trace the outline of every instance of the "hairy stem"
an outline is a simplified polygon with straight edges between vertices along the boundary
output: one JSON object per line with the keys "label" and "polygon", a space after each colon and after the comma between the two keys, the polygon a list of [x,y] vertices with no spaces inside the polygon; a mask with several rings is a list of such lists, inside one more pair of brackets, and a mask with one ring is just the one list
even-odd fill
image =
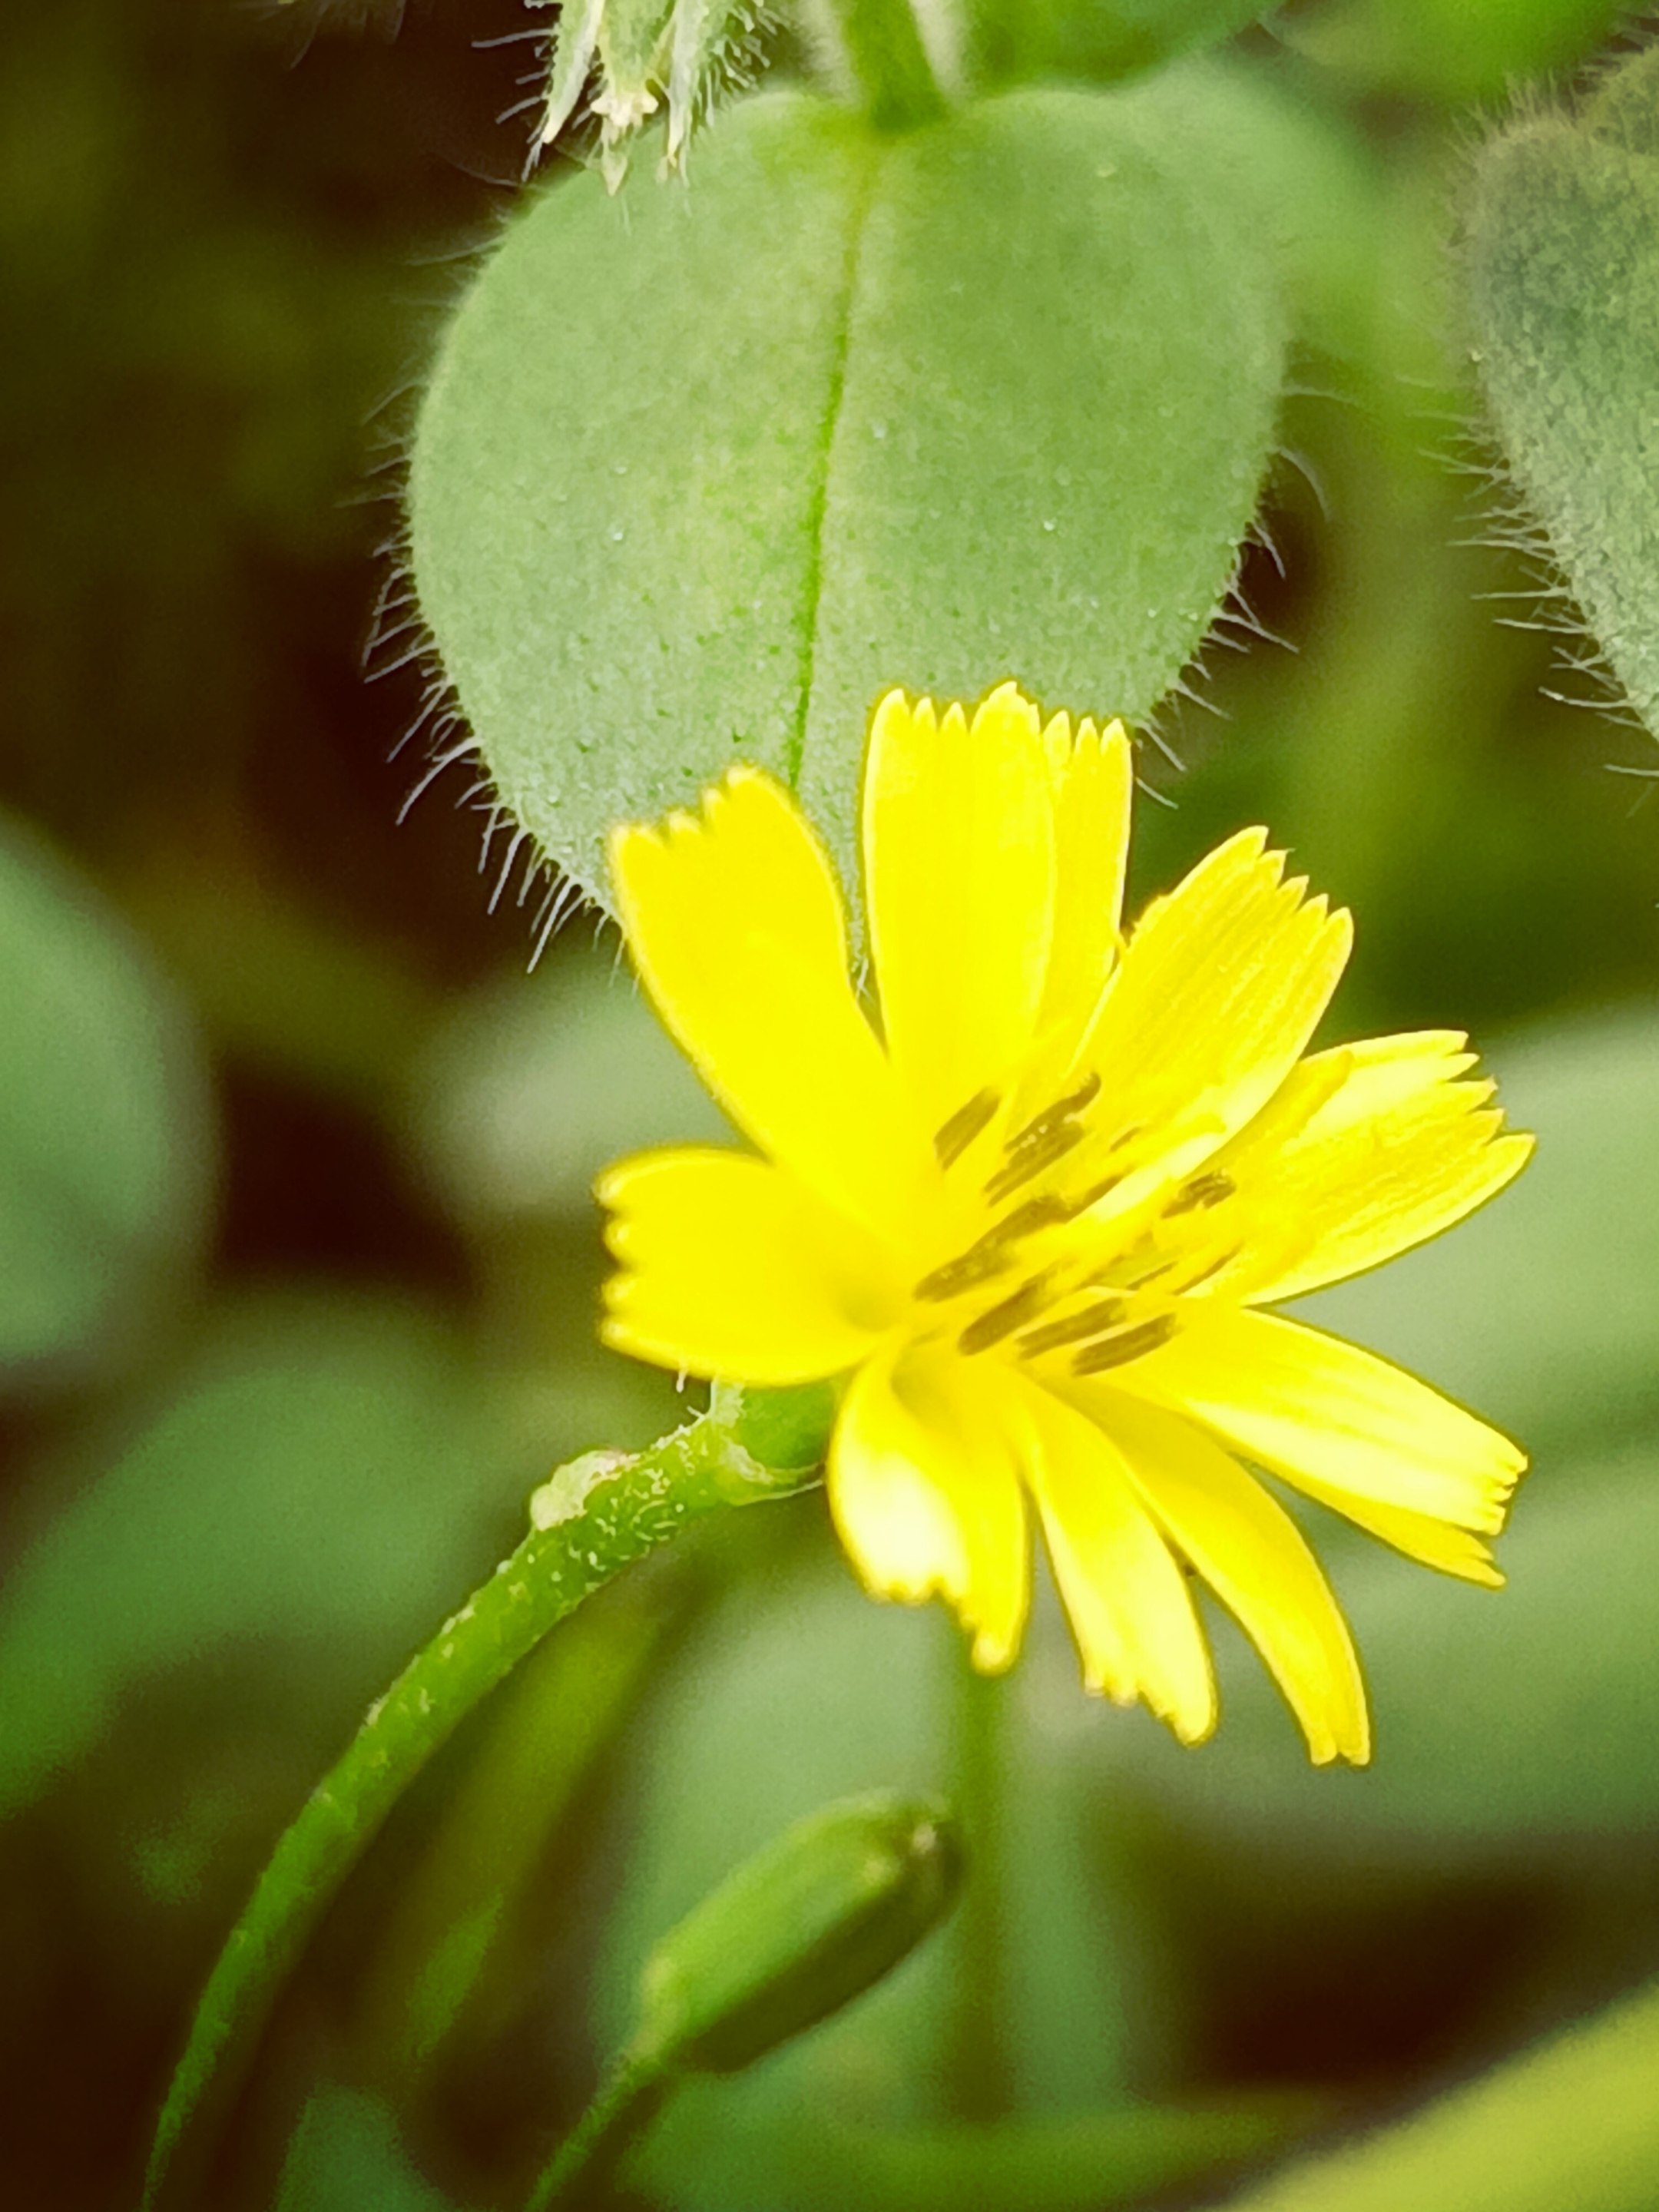
{"label": "hairy stem", "polygon": [[558,1472],[532,1503],[532,1532],[400,1673],[278,1843],[210,1977],[157,2128],[144,2192],[146,2209],[177,2197],[189,2178],[204,2170],[214,2121],[242,2080],[274,2002],[318,1922],[404,1792],[469,1714],[575,1607],[622,1570],[712,1510],[799,1489],[808,1476],[799,1467],[781,1472],[763,1465],[739,1443],[733,1425],[713,1414],[702,1417],[635,1456],[592,1453]]}

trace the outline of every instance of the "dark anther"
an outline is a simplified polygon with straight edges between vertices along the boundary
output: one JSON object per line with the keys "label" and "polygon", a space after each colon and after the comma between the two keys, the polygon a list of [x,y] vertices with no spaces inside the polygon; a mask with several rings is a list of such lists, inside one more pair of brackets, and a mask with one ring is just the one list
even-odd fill
{"label": "dark anther", "polygon": [[935,1153],[941,1168],[947,1169],[963,1154],[994,1117],[1000,1102],[997,1093],[988,1087],[976,1094],[948,1118],[933,1137]]}
{"label": "dark anther", "polygon": [[1073,1208],[1057,1194],[1048,1194],[1025,1201],[1012,1212],[981,1240],[1004,1245],[1046,1227],[1059,1225],[1073,1218]]}
{"label": "dark anther", "polygon": [[1166,1217],[1212,1206],[1234,1194],[1236,1187],[1231,1177],[1220,1171],[1209,1171],[1193,1179],[1163,1210]]}
{"label": "dark anther", "polygon": [[1012,1249],[1021,1238],[1041,1229],[1060,1224],[1071,1218],[1071,1210],[1062,1199],[1047,1194],[1020,1205],[962,1253],[922,1278],[915,1287],[915,1296],[932,1301],[944,1301],[997,1276],[1012,1264]]}
{"label": "dark anther", "polygon": [[1145,1267],[1133,1275],[1120,1278],[1117,1286],[1127,1291],[1136,1291],[1172,1271],[1176,1264],[1176,1258],[1171,1255],[1159,1259],[1149,1266]]}
{"label": "dark anther", "polygon": [[986,1198],[995,1205],[1069,1152],[1082,1139],[1085,1133],[1075,1122],[1057,1125],[1017,1154],[984,1185]]}
{"label": "dark anther", "polygon": [[1085,1347],[1074,1356],[1073,1370],[1080,1376],[1096,1373],[1132,1361],[1167,1341],[1176,1332],[1179,1325],[1175,1315],[1166,1314]]}
{"label": "dark anther", "polygon": [[1012,1261],[1006,1245],[983,1237],[962,1254],[931,1272],[915,1285],[915,1296],[924,1300],[941,1302],[990,1280],[1006,1271]]}
{"label": "dark anther", "polygon": [[991,1347],[1042,1310],[1050,1287],[1050,1271],[1045,1270],[1028,1280],[1015,1292],[977,1317],[959,1334],[958,1347],[964,1354],[974,1354]]}
{"label": "dark anther", "polygon": [[1046,1135],[1053,1128],[1085,1109],[1102,1089],[1099,1073],[1091,1073],[1076,1091],[1052,1103],[1030,1120],[1006,1143],[1004,1149],[1011,1154]]}
{"label": "dark anther", "polygon": [[1067,1209],[1070,1218],[1076,1218],[1085,1212],[1125,1179],[1127,1170],[1104,1176],[1071,1202]]}
{"label": "dark anther", "polygon": [[1215,1277],[1240,1255],[1243,1247],[1236,1245],[1219,1253],[1195,1273],[1186,1278],[1179,1287],[1184,1291],[1189,1291]]}
{"label": "dark anther", "polygon": [[1097,1336],[1121,1322],[1127,1309],[1125,1298],[1114,1297],[1099,1300],[1069,1318],[1046,1324],[1022,1336],[1018,1347],[1023,1357],[1033,1357],[1048,1351]]}

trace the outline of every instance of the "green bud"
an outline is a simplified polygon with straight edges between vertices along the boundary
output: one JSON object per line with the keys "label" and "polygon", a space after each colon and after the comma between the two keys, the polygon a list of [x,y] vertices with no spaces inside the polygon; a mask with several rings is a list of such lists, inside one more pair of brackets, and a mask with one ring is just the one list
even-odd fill
{"label": "green bud", "polygon": [[738,1869],[658,1945],[645,1966],[641,2021],[633,2051],[655,2065],[724,2073],[740,2069],[822,2020],[882,1978],[939,1923],[954,1901],[963,1865],[959,1838],[948,1809],[939,1802],[878,1792],[831,1804],[792,1826]]}

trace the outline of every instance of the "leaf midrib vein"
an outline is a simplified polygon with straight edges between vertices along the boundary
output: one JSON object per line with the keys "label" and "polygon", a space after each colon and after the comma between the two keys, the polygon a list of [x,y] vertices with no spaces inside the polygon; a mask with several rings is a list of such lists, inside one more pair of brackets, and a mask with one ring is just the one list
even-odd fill
{"label": "leaf midrib vein", "polygon": [[805,564],[799,629],[798,699],[785,757],[786,775],[791,789],[799,791],[803,769],[814,678],[819,613],[823,584],[823,543],[832,462],[842,403],[864,235],[882,161],[882,149],[870,149],[851,198],[848,233],[843,258],[840,314],[833,338],[825,404],[812,450],[817,471],[809,497],[805,529]]}

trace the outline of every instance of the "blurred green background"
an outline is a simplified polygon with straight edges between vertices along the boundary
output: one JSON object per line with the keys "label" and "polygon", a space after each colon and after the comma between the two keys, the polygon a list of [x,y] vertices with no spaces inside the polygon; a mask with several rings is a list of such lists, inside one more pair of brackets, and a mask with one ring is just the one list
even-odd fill
{"label": "blurred green background", "polygon": [[[426,789],[425,671],[394,611],[399,452],[437,322],[521,189],[526,14],[516,0],[232,7],[205,0],[15,0],[0,21],[0,2137],[10,2201],[70,2212],[133,2202],[147,2130],[202,1978],[273,1838],[400,1660],[517,1539],[529,1488],[572,1451],[646,1441],[677,1418],[672,1388],[596,1348],[594,1170],[641,1141],[709,1130],[712,1112],[635,999],[608,930],[579,913],[527,969],[543,884],[511,872],[464,763]],[[746,2078],[687,2095],[632,2177],[641,2202],[786,2212],[794,2204],[1198,2201],[1285,2142],[1402,2108],[1658,1972],[1659,1165],[1659,811],[1640,805],[1659,753],[1534,619],[1536,575],[1500,545],[1446,256],[1468,149],[1512,80],[1566,84],[1607,41],[1613,10],[1580,0],[1313,0],[1238,34],[1238,58],[1277,84],[1312,220],[1291,392],[1239,608],[1146,746],[1134,878],[1143,896],[1243,820],[1261,818],[1358,922],[1334,1034],[1443,1023],[1474,1030],[1541,1152],[1518,1192],[1444,1246],[1317,1302],[1334,1325],[1417,1366],[1529,1444],[1501,1598],[1444,1584],[1319,1526],[1357,1629],[1379,1722],[1371,1771],[1311,1774],[1268,1686],[1219,1626],[1226,1714],[1214,1745],[1182,1753],[1147,1719],[1085,1702],[1053,1607],[974,1727],[998,1785],[980,1797],[976,1890],[960,1923],[856,2010]],[[846,1790],[950,1786],[964,1728],[950,1626],[861,1599],[812,1494],[708,1531],[608,1591],[498,1697],[422,1784],[331,1916],[276,2024],[212,2189],[216,2206],[511,2206],[586,2094],[653,1937],[783,1821]],[[1111,71],[1143,58],[1121,37],[1033,40],[1027,64]],[[967,2169],[950,2123],[1026,2125]]]}

